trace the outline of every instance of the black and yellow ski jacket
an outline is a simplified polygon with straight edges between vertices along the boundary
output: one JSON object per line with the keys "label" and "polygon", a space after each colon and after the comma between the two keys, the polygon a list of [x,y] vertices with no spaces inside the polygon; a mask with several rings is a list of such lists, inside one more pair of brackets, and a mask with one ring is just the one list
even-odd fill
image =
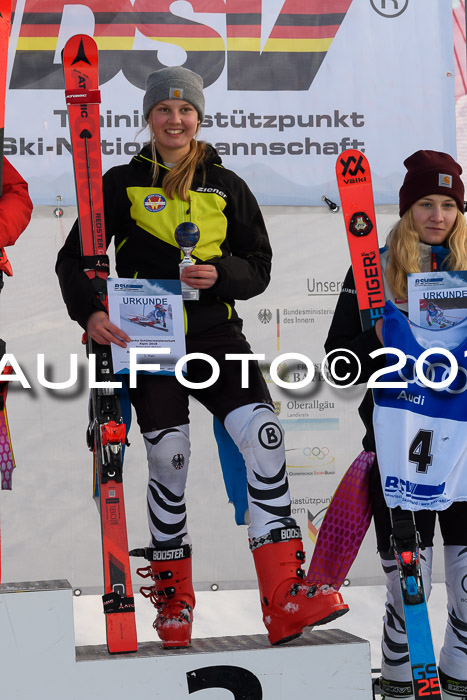
{"label": "black and yellow ski jacket", "polygon": [[[233,172],[224,168],[215,150],[209,146],[207,157],[196,173],[186,202],[176,196],[169,200],[162,187],[167,168],[161,163],[157,186],[152,185],[152,157],[150,148],[146,146],[128,164],[111,168],[103,177],[107,245],[114,239],[117,275],[122,278],[179,279],[179,262],[183,256],[174,238],[175,227],[185,220],[196,224],[200,231],[200,239],[192,255],[197,262],[215,265],[218,273],[216,284],[208,290],[201,290],[199,301],[185,302],[187,335],[206,332],[226,323],[242,324],[234,308],[234,299],[245,300],[262,293],[269,283],[272,253],[262,215],[256,200],[244,181]],[[85,329],[90,314],[103,308],[82,268],[78,225],[76,221],[58,255],[56,270],[69,315]]]}

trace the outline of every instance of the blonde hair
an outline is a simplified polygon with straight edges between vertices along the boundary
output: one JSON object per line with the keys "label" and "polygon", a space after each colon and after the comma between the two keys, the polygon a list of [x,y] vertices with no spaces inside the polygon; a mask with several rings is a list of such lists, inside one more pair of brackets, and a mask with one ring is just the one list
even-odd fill
{"label": "blonde hair", "polygon": [[[163,187],[164,191],[170,199],[173,199],[176,192],[182,201],[189,201],[189,192],[197,167],[203,164],[206,157],[208,147],[206,143],[193,138],[190,143],[190,150],[175,166],[168,171],[163,180]],[[157,160],[157,146],[150,118],[148,116],[148,124],[150,135],[150,142],[153,162],[152,169],[152,185],[155,186],[159,177],[160,169]]]}
{"label": "blonde hair", "polygon": [[[386,242],[389,252],[389,261],[386,270],[386,278],[395,297],[402,299],[407,298],[407,273],[421,272],[420,265],[421,256],[420,255],[419,236],[415,229],[411,208],[403,214],[403,215],[390,232]],[[464,214],[458,209],[456,220],[447,240],[449,251],[443,263],[443,268],[451,270],[467,270],[467,226]]]}

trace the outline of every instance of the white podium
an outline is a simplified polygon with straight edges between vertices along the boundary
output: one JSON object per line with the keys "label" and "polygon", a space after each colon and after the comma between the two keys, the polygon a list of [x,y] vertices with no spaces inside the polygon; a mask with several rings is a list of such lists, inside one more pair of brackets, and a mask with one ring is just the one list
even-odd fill
{"label": "white podium", "polygon": [[372,699],[370,649],[368,641],[338,630],[318,629],[306,632],[298,639],[284,646],[270,647],[266,635],[227,637],[194,640],[189,649],[164,650],[160,642],[143,642],[135,654],[109,655],[104,645],[75,647],[73,617],[72,590],[67,580],[6,584],[0,585],[0,683],[2,700],[25,700],[29,698],[56,700],[184,700],[191,696],[196,700],[289,700],[306,697],[312,700],[366,700]]}

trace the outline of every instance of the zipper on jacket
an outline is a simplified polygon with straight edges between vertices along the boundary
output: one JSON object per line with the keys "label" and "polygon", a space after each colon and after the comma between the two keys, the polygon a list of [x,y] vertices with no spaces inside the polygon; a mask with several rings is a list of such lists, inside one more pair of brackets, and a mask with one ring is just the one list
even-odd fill
{"label": "zipper on jacket", "polygon": [[230,304],[222,300],[218,297],[217,296],[217,300],[221,303],[222,303],[227,307],[228,313],[228,320],[230,320],[232,316],[232,308]]}
{"label": "zipper on jacket", "polygon": [[117,255],[125,243],[128,241],[128,237],[125,237],[118,246],[115,251],[115,256],[117,256]]}

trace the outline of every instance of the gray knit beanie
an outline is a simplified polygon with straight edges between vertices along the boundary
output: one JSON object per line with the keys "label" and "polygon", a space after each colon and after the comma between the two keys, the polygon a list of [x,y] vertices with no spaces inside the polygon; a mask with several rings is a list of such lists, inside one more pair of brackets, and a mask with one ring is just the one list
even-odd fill
{"label": "gray knit beanie", "polygon": [[205,99],[203,93],[203,80],[201,76],[191,70],[179,66],[175,67],[169,67],[158,70],[149,74],[146,80],[146,90],[143,101],[143,111],[146,121],[153,106],[166,99],[176,99],[185,100],[195,107],[199,115],[200,120],[203,121],[205,110]]}

